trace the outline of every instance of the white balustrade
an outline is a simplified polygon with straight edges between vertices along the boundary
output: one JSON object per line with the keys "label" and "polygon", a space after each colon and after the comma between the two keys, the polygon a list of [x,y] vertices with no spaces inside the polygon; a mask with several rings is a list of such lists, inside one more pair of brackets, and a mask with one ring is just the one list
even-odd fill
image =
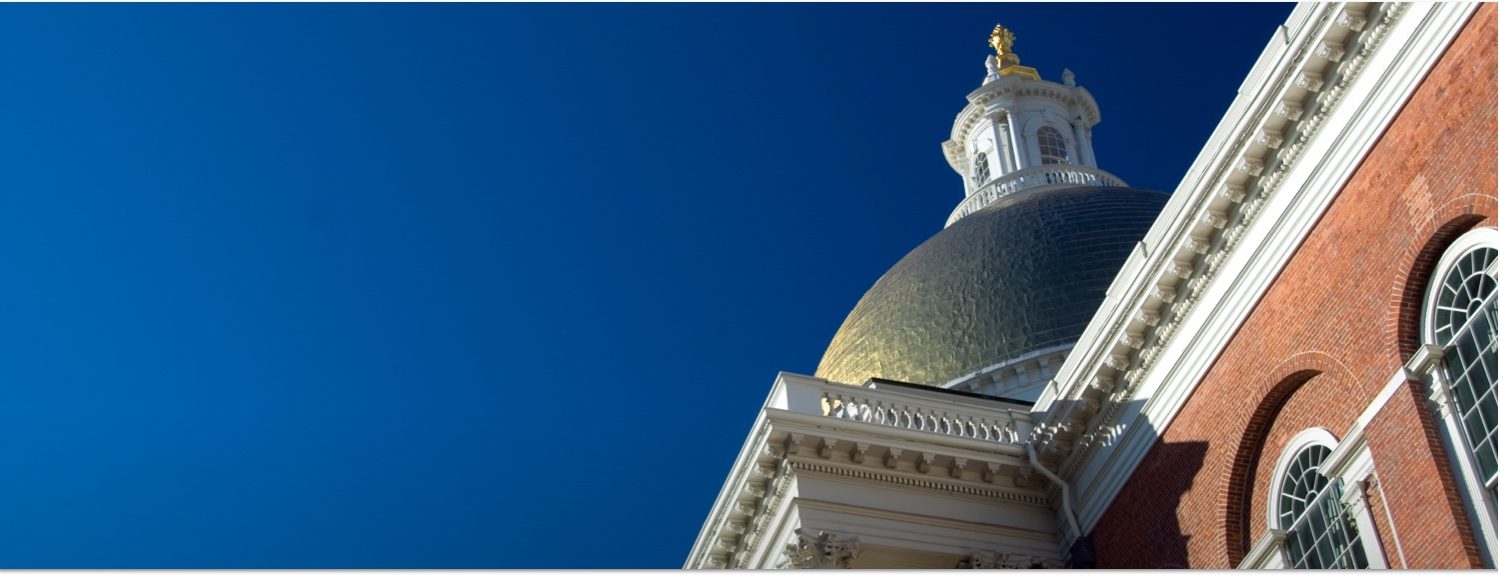
{"label": "white balustrade", "polygon": [[1010,409],[1003,407],[979,407],[972,404],[965,405],[939,396],[942,392],[932,389],[933,399],[915,397],[921,390],[892,391],[829,383],[818,380],[784,376],[782,382],[786,387],[788,402],[781,406],[792,411],[824,416],[846,421],[860,422],[998,443],[1021,444],[1031,431],[1029,412],[1022,408]]}
{"label": "white balustrade", "polygon": [[950,225],[960,219],[981,209],[1002,198],[1022,190],[1046,186],[1079,186],[1128,187],[1124,181],[1105,171],[1081,165],[1063,164],[1049,164],[1023,169],[997,178],[966,198],[951,214],[946,225]]}

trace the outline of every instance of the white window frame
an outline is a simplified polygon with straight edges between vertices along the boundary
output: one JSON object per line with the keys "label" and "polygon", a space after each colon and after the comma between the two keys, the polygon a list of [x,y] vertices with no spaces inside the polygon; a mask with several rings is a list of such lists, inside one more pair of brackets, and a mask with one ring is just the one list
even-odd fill
{"label": "white window frame", "polygon": [[1480,477],[1478,463],[1469,447],[1458,417],[1456,402],[1448,391],[1449,382],[1443,357],[1445,349],[1438,344],[1434,325],[1437,301],[1443,280],[1456,263],[1469,252],[1482,247],[1500,249],[1500,232],[1493,228],[1476,228],[1460,236],[1443,253],[1428,280],[1421,310],[1421,341],[1424,347],[1417,355],[1425,360],[1414,366],[1426,384],[1430,402],[1434,409],[1439,434],[1457,481],[1466,512],[1479,540],[1482,557],[1487,567],[1495,566],[1497,522],[1497,502]]}
{"label": "white window frame", "polygon": [[[1033,115],[1029,115],[1021,129],[1021,137],[1024,141],[1025,155],[1029,161],[1027,167],[1033,167],[1045,165],[1082,165],[1080,146],[1074,135],[1074,131],[1069,123],[1051,110],[1045,110]],[[1038,134],[1042,127],[1052,127],[1061,135],[1066,145],[1067,161],[1063,164],[1043,164]]]}
{"label": "white window frame", "polygon": [[[1315,445],[1325,446],[1332,451],[1317,471],[1343,486],[1342,501],[1355,521],[1361,544],[1370,569],[1385,569],[1387,565],[1369,507],[1363,495],[1363,479],[1373,472],[1373,464],[1363,440],[1341,442],[1328,430],[1315,427],[1302,430],[1290,439],[1279,456],[1268,487],[1265,510],[1266,532],[1252,547],[1237,568],[1272,569],[1288,568],[1292,559],[1287,554],[1285,542],[1288,532],[1280,529],[1279,514],[1283,480],[1295,457],[1308,447]],[[1357,452],[1354,458],[1346,456],[1351,452]]]}
{"label": "white window frame", "polygon": [[1336,437],[1324,429],[1315,427],[1305,429],[1294,436],[1283,449],[1271,476],[1271,484],[1269,488],[1266,509],[1266,525],[1272,529],[1280,529],[1279,518],[1280,499],[1282,494],[1282,481],[1294,459],[1304,449],[1313,445],[1323,445],[1331,451],[1336,449],[1339,443]]}
{"label": "white window frame", "polygon": [[970,177],[972,181],[972,185],[975,190],[994,179],[992,171],[992,165],[989,158],[990,157],[989,150],[977,152],[974,157],[974,163]]}
{"label": "white window frame", "polygon": [[[1049,122],[1038,127],[1034,135],[1034,140],[1037,150],[1038,165],[1067,165],[1075,163],[1073,159],[1073,151],[1074,146],[1070,145],[1070,140],[1065,131],[1053,125]],[[1056,140],[1062,144],[1061,162],[1048,162],[1047,158],[1051,157],[1056,158],[1056,154],[1048,155],[1041,146],[1042,131],[1050,129],[1057,134]]]}

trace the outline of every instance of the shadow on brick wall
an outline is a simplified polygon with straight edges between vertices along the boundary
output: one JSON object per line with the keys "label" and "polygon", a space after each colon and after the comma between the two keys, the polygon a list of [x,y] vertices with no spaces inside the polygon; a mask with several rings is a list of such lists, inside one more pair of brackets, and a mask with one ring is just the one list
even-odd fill
{"label": "shadow on brick wall", "polygon": [[[1208,451],[1208,444],[1202,441],[1171,443],[1162,442],[1159,432],[1145,422],[1146,427],[1137,432],[1146,432],[1155,440],[1150,452],[1155,455],[1141,462],[1131,475],[1135,480],[1126,482],[1088,536],[1093,568],[1186,568],[1190,566],[1189,551],[1190,538],[1179,521],[1178,508],[1183,498],[1200,474]],[[1119,448],[1118,442],[1098,447],[1093,457],[1110,458],[1108,451]],[[1123,408],[1127,413],[1140,410],[1143,402],[1135,401]]]}

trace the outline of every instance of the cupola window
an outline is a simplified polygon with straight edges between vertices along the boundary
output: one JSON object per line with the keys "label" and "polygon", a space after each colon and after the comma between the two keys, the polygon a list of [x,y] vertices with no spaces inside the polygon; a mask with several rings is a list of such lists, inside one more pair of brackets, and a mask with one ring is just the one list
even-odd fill
{"label": "cupola window", "polygon": [[977,186],[987,182],[990,178],[990,166],[986,154],[982,152],[975,156],[974,160],[973,175],[973,183]]}
{"label": "cupola window", "polygon": [[1044,126],[1037,131],[1036,135],[1042,164],[1064,164],[1069,163],[1068,146],[1061,133],[1056,129],[1050,126]]}

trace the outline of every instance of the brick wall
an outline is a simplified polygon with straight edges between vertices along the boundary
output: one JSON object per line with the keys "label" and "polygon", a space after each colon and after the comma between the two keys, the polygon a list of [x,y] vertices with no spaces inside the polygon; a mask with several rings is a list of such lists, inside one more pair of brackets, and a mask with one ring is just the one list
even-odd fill
{"label": "brick wall", "polygon": [[[1472,226],[1496,226],[1496,6],[1483,5],[1387,130],[1254,310],[1093,530],[1101,567],[1152,567],[1168,565],[1233,568],[1266,528],[1266,492],[1276,459],[1291,436],[1306,427],[1321,426],[1340,438],[1416,347],[1417,314],[1427,276],[1446,243]],[[1451,492],[1453,481],[1430,428],[1415,410],[1422,405],[1405,392],[1383,414],[1370,446],[1384,490],[1378,513],[1390,509],[1410,567],[1467,567],[1476,564],[1471,531]],[[1176,457],[1187,446],[1202,457]],[[1387,546],[1388,561],[1399,566],[1395,551]],[[1382,515],[1376,523],[1383,532],[1390,528]]]}
{"label": "brick wall", "polygon": [[[1376,462],[1376,474],[1395,525],[1393,538],[1389,522],[1381,522],[1382,538],[1398,539],[1408,568],[1435,569],[1459,567],[1482,567],[1469,523],[1464,512],[1432,414],[1422,397],[1421,384],[1413,382],[1395,394],[1366,428],[1366,439]],[[1401,565],[1393,544],[1387,544],[1385,549],[1390,565]]]}

